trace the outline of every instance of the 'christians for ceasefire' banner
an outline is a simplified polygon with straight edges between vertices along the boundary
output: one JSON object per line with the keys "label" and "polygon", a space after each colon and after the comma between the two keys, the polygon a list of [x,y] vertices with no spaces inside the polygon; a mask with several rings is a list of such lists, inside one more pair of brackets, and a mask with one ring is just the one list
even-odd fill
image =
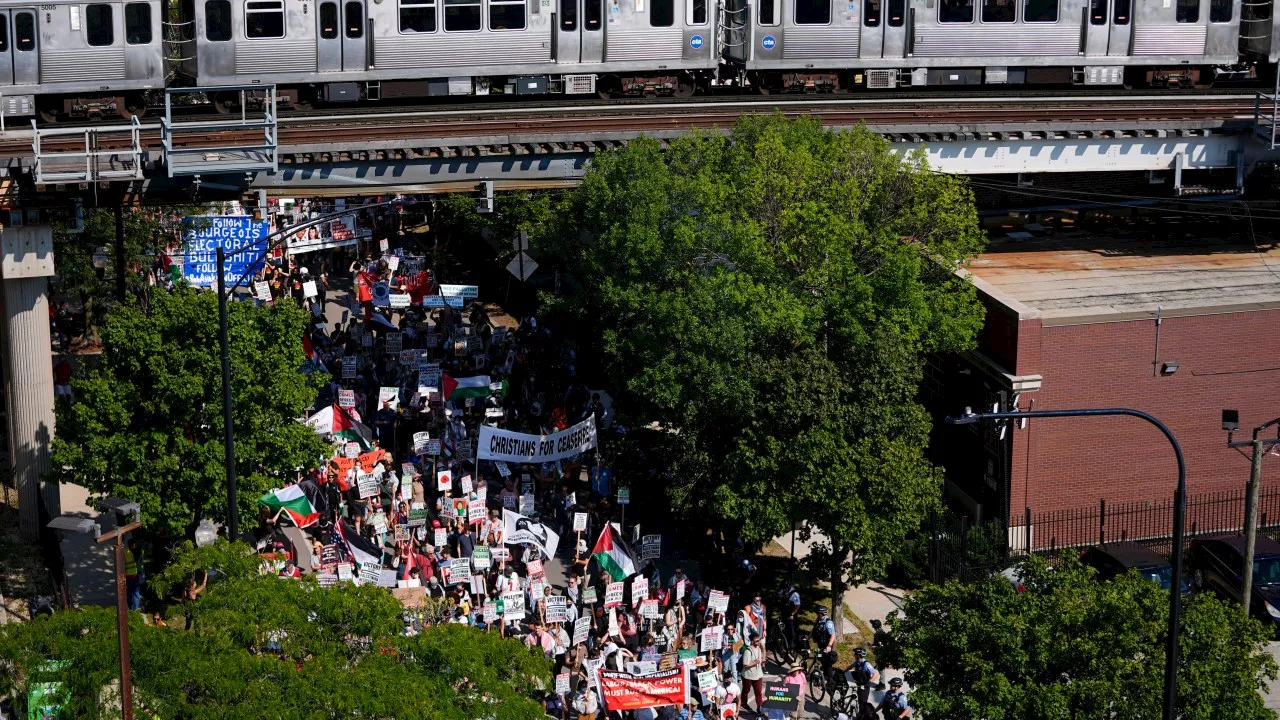
{"label": "'christians for ceasefire' banner", "polygon": [[480,426],[478,460],[499,460],[517,463],[537,463],[550,462],[574,456],[586,450],[596,448],[597,438],[594,414],[581,422],[562,431],[545,435],[524,434],[483,425]]}
{"label": "'christians for ceasefire' banner", "polygon": [[642,675],[606,670],[599,671],[599,686],[605,706],[609,711],[631,710],[683,704],[689,696],[688,668],[681,666],[667,670]]}

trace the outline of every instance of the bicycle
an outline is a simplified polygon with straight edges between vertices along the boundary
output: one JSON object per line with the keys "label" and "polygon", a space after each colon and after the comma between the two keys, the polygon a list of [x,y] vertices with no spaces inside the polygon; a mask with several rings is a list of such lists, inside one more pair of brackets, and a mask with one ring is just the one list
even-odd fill
{"label": "bicycle", "polygon": [[[827,695],[829,690],[833,689],[835,684],[822,664],[822,653],[809,648],[804,648],[799,651],[798,655],[802,660],[808,688],[808,696],[816,703],[821,704]],[[834,666],[831,671],[836,672]]]}
{"label": "bicycle", "polygon": [[771,659],[778,665],[784,668],[789,667],[791,663],[795,661],[796,657],[789,638],[785,623],[771,621],[770,627],[773,630],[766,635],[767,649],[771,655]]}

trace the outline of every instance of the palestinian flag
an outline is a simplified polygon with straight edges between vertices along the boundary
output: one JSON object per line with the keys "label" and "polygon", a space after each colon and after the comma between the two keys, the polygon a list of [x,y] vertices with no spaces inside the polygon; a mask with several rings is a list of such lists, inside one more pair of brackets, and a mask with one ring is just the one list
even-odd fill
{"label": "palestinian flag", "polygon": [[592,551],[593,557],[601,568],[609,573],[616,582],[636,573],[636,568],[630,550],[610,523],[606,523],[604,528]]}
{"label": "palestinian flag", "polygon": [[[258,504],[265,506],[273,511],[284,510],[296,526],[300,528],[305,528],[319,521],[320,514],[312,500],[313,495],[308,495],[306,483],[293,485],[263,496],[258,500]],[[315,483],[310,483],[310,487],[315,488]]]}
{"label": "palestinian flag", "polygon": [[360,565],[367,563],[382,564],[382,551],[369,540],[358,534],[346,519],[341,519],[335,526],[334,531],[340,542],[346,549],[353,561]]}
{"label": "palestinian flag", "polygon": [[355,442],[360,445],[362,452],[366,452],[372,449],[372,443],[373,435],[371,429],[354,419],[346,409],[340,407],[336,402],[307,419],[306,423],[314,429],[319,435],[330,435],[334,438],[344,441]]}
{"label": "palestinian flag", "polygon": [[491,393],[489,375],[455,378],[447,374],[442,373],[442,397],[447,401],[459,402],[468,398],[487,398]]}

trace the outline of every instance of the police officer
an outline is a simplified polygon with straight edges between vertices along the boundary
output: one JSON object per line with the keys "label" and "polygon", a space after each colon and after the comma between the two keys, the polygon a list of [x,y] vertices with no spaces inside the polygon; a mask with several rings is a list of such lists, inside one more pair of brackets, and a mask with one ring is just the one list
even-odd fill
{"label": "police officer", "polygon": [[881,674],[867,659],[867,652],[865,648],[860,647],[855,650],[855,661],[851,666],[849,670],[858,687],[858,693],[857,720],[875,716],[868,702],[872,686],[880,686],[881,680]]}
{"label": "police officer", "polygon": [[819,655],[824,676],[827,680],[829,686],[832,676],[832,669],[838,659],[838,655],[833,648],[836,639],[834,623],[828,616],[827,607],[819,606],[815,609],[817,615],[812,629],[810,638],[819,651]]}
{"label": "police officer", "polygon": [[882,713],[885,720],[899,720],[912,717],[915,711],[910,707],[905,693],[902,689],[903,682],[901,678],[894,678],[889,681],[890,690],[883,698],[876,710]]}

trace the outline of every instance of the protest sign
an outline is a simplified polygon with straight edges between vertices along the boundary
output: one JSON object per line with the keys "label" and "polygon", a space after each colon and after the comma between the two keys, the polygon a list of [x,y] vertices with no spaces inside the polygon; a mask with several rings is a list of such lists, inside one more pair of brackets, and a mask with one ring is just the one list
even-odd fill
{"label": "protest sign", "polygon": [[433,545],[438,548],[445,546],[448,542],[448,533],[446,529],[442,528],[435,528],[433,531]]}
{"label": "protest sign", "polygon": [[627,672],[636,675],[645,675],[656,672],[658,670],[656,662],[650,661],[638,661],[627,663]]}
{"label": "protest sign", "polygon": [[414,503],[410,509],[408,526],[413,527],[425,526],[428,513],[426,507],[419,503]]}
{"label": "protest sign", "polygon": [[778,710],[786,712],[795,712],[799,707],[799,685],[777,681],[765,682],[763,710]]}
{"label": "protest sign", "polygon": [[594,605],[598,600],[597,591],[594,586],[589,586],[582,589],[581,600],[584,605]]}
{"label": "protest sign", "polygon": [[629,488],[619,488],[617,495],[617,505],[626,505],[630,503],[630,492]]}
{"label": "protest sign", "polygon": [[607,585],[605,594],[604,607],[607,609],[617,607],[621,605],[623,599],[625,586],[623,582],[612,582]]}
{"label": "protest sign", "polygon": [[547,596],[545,599],[546,621],[549,623],[562,623],[567,622],[569,618],[567,606],[568,600],[566,596]]}
{"label": "protest sign", "polygon": [[337,584],[338,578],[335,572],[317,572],[316,577],[318,582],[321,587],[333,587]]}
{"label": "protest sign", "polygon": [[708,601],[707,606],[709,611],[724,614],[727,609],[729,599],[727,594],[716,590],[711,590],[708,596]]}
{"label": "protest sign", "polygon": [[377,585],[381,579],[382,566],[380,562],[366,562],[360,564],[360,572],[359,576],[361,584]]}
{"label": "protest sign", "polygon": [[503,620],[522,620],[525,616],[525,598],[523,592],[508,592],[501,595],[503,606]]}
{"label": "protest sign", "polygon": [[503,461],[498,461],[494,463],[498,470],[501,477],[505,478],[511,476],[511,471],[508,464]]}
{"label": "protest sign", "polygon": [[500,563],[504,563],[510,560],[510,552],[505,546],[497,546],[495,547],[491,547],[491,552],[493,560]]}
{"label": "protest sign", "polygon": [[643,575],[639,575],[633,580],[632,587],[632,607],[639,607],[640,603],[648,598],[649,592],[649,583],[648,578]]}
{"label": "protest sign", "polygon": [[373,285],[371,289],[372,297],[372,303],[374,307],[389,307],[390,286],[385,282],[378,282]]}
{"label": "protest sign", "polygon": [[653,599],[645,599],[640,605],[640,614],[642,618],[651,619],[657,619],[661,617],[661,612],[658,601]]}
{"label": "protest sign", "polygon": [[487,590],[486,577],[482,574],[472,574],[470,581],[470,590],[473,595],[480,596],[485,594]]}
{"label": "protest sign", "polygon": [[659,534],[644,535],[641,547],[640,560],[647,560],[658,559],[661,555],[661,540],[662,536]]}
{"label": "protest sign", "polygon": [[389,302],[389,307],[394,309],[405,308],[409,307],[411,304],[411,296],[408,294],[391,293],[388,298]]}
{"label": "protest sign", "polygon": [[594,688],[599,689],[599,674],[604,664],[604,658],[585,658],[583,664],[588,680],[588,686]]}
{"label": "protest sign", "polygon": [[451,492],[453,483],[451,472],[447,470],[437,471],[437,490],[441,492]]}
{"label": "protest sign", "polygon": [[428,441],[425,449],[424,454],[431,456],[439,456],[441,453],[441,441],[438,439],[432,439]]}
{"label": "protest sign", "polygon": [[478,545],[473,549],[472,560],[473,568],[477,570],[485,570],[490,568],[492,564],[490,549],[488,546]]}
{"label": "protest sign", "polygon": [[530,601],[535,604],[545,597],[546,586],[544,582],[540,581],[531,581],[528,587]]}
{"label": "protest sign", "polygon": [[526,571],[530,580],[540,580],[546,577],[543,564],[540,560],[532,560],[526,564]]}
{"label": "protest sign", "polygon": [[529,544],[535,546],[549,557],[554,557],[559,543],[559,536],[545,525],[535,522],[517,513],[504,509],[503,513],[504,521],[504,543],[510,545]]}
{"label": "protest sign", "polygon": [[345,582],[349,582],[353,581],[353,566],[349,563],[339,563],[336,567],[338,579]]}
{"label": "protest sign", "polygon": [[344,456],[348,459],[354,459],[358,457],[360,453],[360,444],[353,442],[349,442],[344,445]]}
{"label": "protest sign", "polygon": [[380,387],[379,392],[379,408],[385,407],[394,410],[398,409],[399,403],[399,387]]}
{"label": "protest sign", "polygon": [[197,216],[182,219],[185,254],[182,270],[183,276],[190,285],[197,287],[214,287],[217,283],[218,264],[216,256],[219,246],[225,250],[223,273],[228,287],[257,272],[263,267],[267,248],[263,241],[269,234],[268,223],[248,216]]}
{"label": "protest sign", "polygon": [[697,673],[697,682],[699,691],[704,692],[714,687],[717,683],[715,670],[711,670]]}
{"label": "protest sign", "polygon": [[472,442],[470,438],[462,438],[457,441],[456,448],[458,459],[464,461],[472,459]]}
{"label": "protest sign", "polygon": [[573,530],[576,532],[581,532],[586,530],[588,514],[586,513],[574,513],[573,522]]}
{"label": "protest sign", "polygon": [[342,408],[351,408],[355,407],[355,394],[354,390],[349,390],[343,389],[339,391],[339,406]]}
{"label": "protest sign", "polygon": [[316,282],[313,280],[308,280],[303,283],[303,294],[305,298],[311,298],[319,296]]}
{"label": "protest sign", "polygon": [[357,485],[360,498],[366,498],[378,496],[380,489],[377,475],[370,473],[358,473]]}
{"label": "protest sign", "polygon": [[493,601],[487,601],[483,603],[482,610],[484,622],[489,623],[494,623],[497,619],[497,603]]}
{"label": "protest sign", "polygon": [[478,460],[501,460],[518,463],[543,463],[573,457],[586,450],[596,447],[597,438],[594,414],[584,420],[562,431],[544,435],[527,434],[482,425],[480,429]]}
{"label": "protest sign", "polygon": [[410,539],[410,529],[408,525],[404,524],[399,524],[394,527],[394,542],[397,544],[408,542]]}
{"label": "protest sign", "polygon": [[402,351],[403,343],[403,335],[399,332],[386,333],[386,352],[389,354],[398,354]]}
{"label": "protest sign", "polygon": [[427,444],[430,439],[429,432],[421,431],[413,434],[414,449],[415,453],[421,454],[425,453]]}
{"label": "protest sign", "polygon": [[531,516],[535,511],[535,500],[533,494],[526,494],[519,497],[519,514],[525,516]]}
{"label": "protest sign", "polygon": [[354,356],[344,356],[342,360],[342,379],[355,379],[357,376],[357,365],[358,359]]}
{"label": "protest sign", "polygon": [[485,503],[480,500],[471,500],[468,504],[468,515],[467,519],[469,524],[476,524],[482,522],[486,519],[486,510]]}
{"label": "protest sign", "polygon": [[576,619],[574,623],[572,642],[575,645],[585,643],[589,635],[591,624],[591,618],[588,616],[583,616]]}
{"label": "protest sign", "polygon": [[446,297],[451,296],[461,297],[467,299],[474,299],[478,298],[478,286],[469,285],[441,284],[439,287],[441,295]]}
{"label": "protest sign", "polygon": [[701,633],[701,638],[700,651],[705,652],[716,651],[720,650],[723,642],[723,626],[712,626],[704,629]]}
{"label": "protest sign", "polygon": [[567,672],[556,674],[555,679],[555,692],[559,695],[567,695],[570,690],[570,674]]}
{"label": "protest sign", "polygon": [[399,350],[399,364],[409,366],[413,366],[416,361],[415,350]]}
{"label": "protest sign", "polygon": [[322,546],[320,560],[322,567],[329,567],[331,568],[336,566],[339,558],[337,545],[330,545]]}
{"label": "protest sign", "polygon": [[688,673],[681,667],[640,676],[609,670],[600,670],[597,674],[601,698],[606,708],[611,712],[649,708],[671,705],[681,706],[689,695]]}
{"label": "protest sign", "polygon": [[269,283],[265,281],[258,281],[254,283],[254,294],[257,299],[267,302],[272,301],[272,295]]}

